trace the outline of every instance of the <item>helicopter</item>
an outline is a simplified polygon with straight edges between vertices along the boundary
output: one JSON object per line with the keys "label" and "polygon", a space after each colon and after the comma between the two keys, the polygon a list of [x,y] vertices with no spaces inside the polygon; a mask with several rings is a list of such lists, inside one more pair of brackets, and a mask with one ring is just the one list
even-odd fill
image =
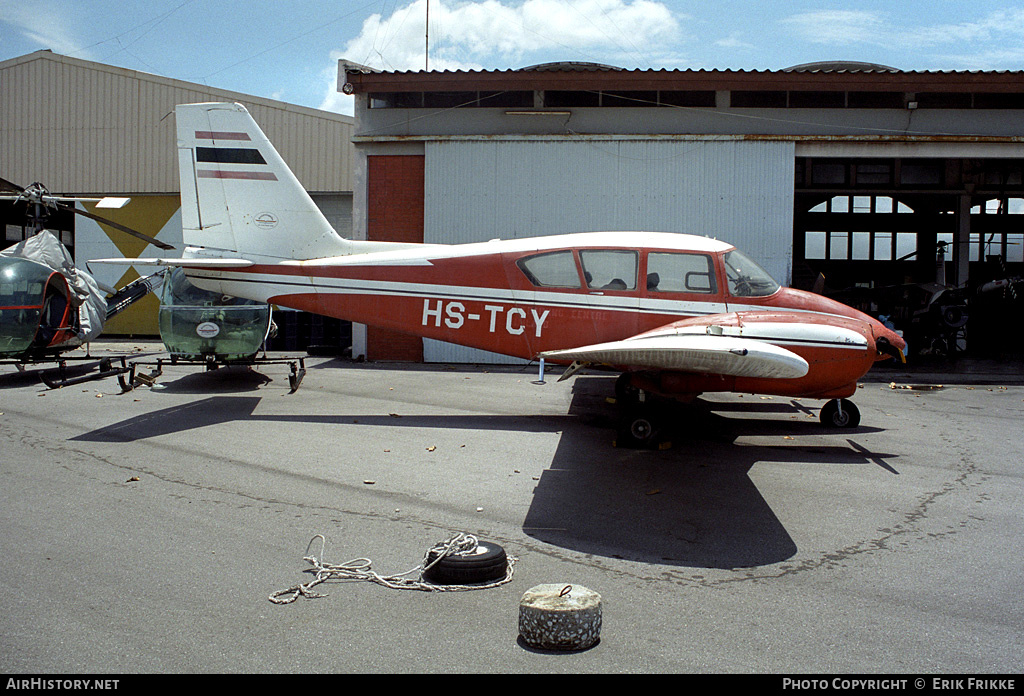
{"label": "helicopter", "polygon": [[[29,366],[56,362],[60,368],[57,380],[43,374],[43,381],[52,388],[110,376],[126,367],[114,368],[109,358],[101,360],[99,373],[69,379],[66,374],[67,352],[89,342],[100,334],[105,322],[158,287],[164,271],[140,278],[119,291],[101,284],[89,273],[76,267],[69,251],[44,224],[52,211],[67,211],[90,218],[165,249],[174,247],[128,227],[76,207],[76,202],[95,202],[98,208],[116,209],[125,206],[131,199],[110,197],[100,198],[54,196],[39,182],[24,188],[0,177],[0,200],[27,203],[31,236],[0,252],[0,363],[14,364],[20,372]],[[94,360],[89,354],[77,360]]]}
{"label": "helicopter", "polygon": [[[159,334],[169,356],[155,361],[135,360],[130,363],[128,376],[118,375],[122,390],[128,391],[141,384],[153,386],[166,364],[202,365],[207,372],[226,366],[251,366],[277,363],[290,365],[290,392],[296,391],[305,373],[304,358],[286,358],[279,360],[267,357],[265,342],[276,334],[276,326],[272,318],[273,310],[270,304],[203,290],[190,283],[182,268],[172,268],[166,270],[161,292],[159,314]],[[147,374],[138,371],[139,365],[149,365],[155,368]]]}
{"label": "helicopter", "polygon": [[249,365],[285,362],[291,365],[290,384],[294,393],[305,373],[304,359],[274,360],[256,356],[275,329],[269,304],[207,292],[189,283],[181,269],[164,270],[139,278],[119,290],[104,285],[86,271],[77,268],[70,254],[53,233],[43,228],[51,211],[62,210],[85,216],[165,250],[174,250],[173,246],[114,221],[75,207],[76,202],[95,202],[97,209],[118,209],[129,203],[130,198],[91,198],[54,196],[39,182],[23,188],[0,177],[1,200],[27,203],[32,236],[0,252],[0,363],[13,363],[20,371],[31,365],[58,363],[58,375],[41,374],[42,381],[51,389],[117,375],[125,392],[141,383],[152,384],[162,371],[163,358],[156,362],[156,370],[147,376],[137,372],[137,365],[150,363],[121,359],[119,368],[110,358],[101,359],[98,372],[76,377],[67,377],[67,360],[93,360],[89,355],[73,358],[65,354],[99,336],[106,322],[151,292],[160,292],[159,331],[171,363],[201,364],[210,370],[226,365]]}

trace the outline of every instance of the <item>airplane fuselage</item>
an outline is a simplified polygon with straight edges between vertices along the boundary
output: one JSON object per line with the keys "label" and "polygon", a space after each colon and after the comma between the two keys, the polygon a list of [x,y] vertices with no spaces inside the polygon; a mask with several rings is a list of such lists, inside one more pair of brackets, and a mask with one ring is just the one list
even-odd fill
{"label": "airplane fuselage", "polygon": [[744,391],[828,397],[847,396],[878,356],[876,337],[899,340],[873,318],[823,297],[778,286],[727,243],[690,235],[647,233],[588,233],[460,245],[426,245],[307,261],[263,262],[238,270],[188,269],[192,282],[207,289],[530,360],[546,351],[626,339],[652,331],[707,331],[710,323],[717,331],[761,336],[800,355],[811,365],[807,375],[796,379],[747,380],[662,371],[645,388],[671,394],[711,391]]}

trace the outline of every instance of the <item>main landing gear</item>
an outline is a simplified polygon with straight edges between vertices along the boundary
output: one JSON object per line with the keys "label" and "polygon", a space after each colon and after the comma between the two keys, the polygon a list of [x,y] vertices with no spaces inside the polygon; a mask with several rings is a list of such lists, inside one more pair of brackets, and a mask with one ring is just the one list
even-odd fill
{"label": "main landing gear", "polygon": [[660,442],[660,435],[662,428],[659,414],[656,413],[655,409],[645,405],[639,406],[635,405],[621,414],[616,440],[616,446],[634,449],[648,449],[655,448]]}
{"label": "main landing gear", "polygon": [[653,449],[660,443],[660,435],[663,428],[664,406],[652,402],[650,395],[632,385],[629,374],[623,374],[616,380],[615,393],[620,409],[616,440],[616,447],[636,449]]}

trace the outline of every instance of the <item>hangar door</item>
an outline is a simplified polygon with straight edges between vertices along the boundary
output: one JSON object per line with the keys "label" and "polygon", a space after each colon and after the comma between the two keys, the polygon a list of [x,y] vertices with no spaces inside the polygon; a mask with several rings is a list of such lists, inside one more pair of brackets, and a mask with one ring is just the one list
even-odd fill
{"label": "hangar door", "polygon": [[[784,284],[790,280],[794,198],[794,143],[709,139],[615,139],[581,136],[570,139],[548,140],[524,139],[428,142],[425,151],[424,241],[428,243],[459,243],[594,231],[665,231],[710,236],[738,245]],[[503,357],[425,339],[424,359],[429,362],[510,362]]]}
{"label": "hangar door", "polygon": [[[1024,159],[975,157],[968,146],[942,151],[963,156],[927,157],[863,157],[850,147],[842,157],[799,156],[796,161],[794,248],[794,287],[810,288],[819,283],[823,293],[872,314],[886,316],[908,339],[910,358],[960,356],[995,358],[1020,356],[1024,332],[1020,321],[1006,319],[1022,315],[1021,292],[1024,274]],[[902,146],[901,155],[913,153],[911,146]]]}

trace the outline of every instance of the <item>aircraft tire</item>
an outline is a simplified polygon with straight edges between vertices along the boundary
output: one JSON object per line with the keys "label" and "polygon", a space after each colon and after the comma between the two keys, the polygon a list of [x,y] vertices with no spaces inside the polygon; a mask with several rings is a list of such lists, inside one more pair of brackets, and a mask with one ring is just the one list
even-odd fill
{"label": "aircraft tire", "polygon": [[653,447],[657,443],[661,428],[658,421],[649,409],[637,409],[629,411],[625,414],[621,423],[616,444],[621,447],[640,449]]}
{"label": "aircraft tire", "polygon": [[505,550],[495,543],[480,540],[475,552],[470,554],[454,554],[443,557],[435,565],[430,565],[437,558],[438,552],[432,550],[427,554],[426,565],[431,566],[423,573],[423,579],[433,584],[442,585],[463,585],[490,582],[504,578],[507,572],[508,560]]}
{"label": "aircraft tire", "polygon": [[820,421],[825,427],[854,428],[858,426],[860,422],[860,414],[859,410],[854,403],[846,399],[834,399],[827,402],[822,408],[820,414]]}

